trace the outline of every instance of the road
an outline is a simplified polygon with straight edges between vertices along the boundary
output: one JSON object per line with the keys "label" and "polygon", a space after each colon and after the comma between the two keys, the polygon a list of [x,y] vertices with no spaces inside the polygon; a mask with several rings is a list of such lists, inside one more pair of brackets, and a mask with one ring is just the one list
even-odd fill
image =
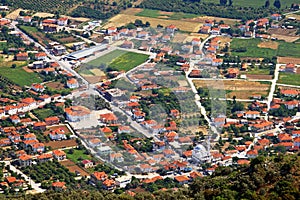
{"label": "road", "polygon": [[276,84],[278,80],[279,75],[279,71],[281,64],[276,64],[276,67],[274,73],[274,78],[273,78],[270,90],[267,101],[268,110],[270,110],[271,103],[274,95],[274,93],[276,89]]}
{"label": "road", "polygon": [[42,193],[46,191],[45,189],[40,188],[41,184],[40,183],[36,183],[29,177],[22,172],[18,169],[12,165],[11,165],[10,161],[0,161],[0,162],[5,163],[5,166],[9,166],[10,170],[16,173],[16,174],[20,174],[25,181],[27,181],[32,188],[32,189],[36,191],[36,193]]}

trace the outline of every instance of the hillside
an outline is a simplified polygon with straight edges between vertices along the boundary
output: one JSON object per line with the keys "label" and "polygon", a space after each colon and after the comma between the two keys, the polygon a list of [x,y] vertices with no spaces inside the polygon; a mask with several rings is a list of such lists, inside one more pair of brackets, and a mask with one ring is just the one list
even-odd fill
{"label": "hillside", "polygon": [[291,200],[300,198],[300,159],[299,155],[288,156],[281,155],[271,158],[259,157],[252,160],[250,166],[242,166],[234,168],[224,167],[218,168],[215,173],[211,176],[199,179],[189,186],[190,188],[168,191],[159,191],[152,194],[148,193],[138,193],[133,197],[126,194],[114,194],[102,191],[101,192],[95,191],[68,191],[61,193],[50,192],[36,195],[28,195],[24,197],[17,198],[19,199],[33,200],[34,199],[148,199],[146,200],[155,199],[231,199],[268,199],[272,200],[281,199],[289,199]]}

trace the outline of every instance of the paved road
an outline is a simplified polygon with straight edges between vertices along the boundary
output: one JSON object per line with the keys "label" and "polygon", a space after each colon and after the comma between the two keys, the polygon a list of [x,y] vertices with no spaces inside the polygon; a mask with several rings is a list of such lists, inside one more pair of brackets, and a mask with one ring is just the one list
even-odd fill
{"label": "paved road", "polygon": [[270,108],[274,93],[276,88],[276,84],[278,80],[279,74],[279,70],[281,65],[280,64],[276,64],[276,67],[274,73],[274,77],[272,81],[272,83],[268,97],[267,103],[268,109],[269,110]]}

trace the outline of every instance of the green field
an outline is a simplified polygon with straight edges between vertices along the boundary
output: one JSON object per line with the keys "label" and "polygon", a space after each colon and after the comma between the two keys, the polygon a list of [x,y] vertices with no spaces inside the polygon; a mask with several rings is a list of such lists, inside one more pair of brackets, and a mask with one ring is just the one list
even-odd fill
{"label": "green field", "polygon": [[258,75],[269,75],[270,73],[270,69],[265,69],[267,68],[260,69],[260,68],[256,66],[257,67],[253,68],[249,67],[247,73],[245,74]]}
{"label": "green field", "polygon": [[8,42],[2,41],[0,43],[0,50],[3,51],[3,49],[7,47],[8,46],[7,43]]}
{"label": "green field", "polygon": [[[21,67],[26,66],[27,63],[22,61],[14,61],[12,62],[0,62],[0,75],[6,78],[17,85],[21,86],[25,86],[25,85],[29,86],[33,83],[40,83],[43,81],[42,80],[37,73],[28,73]],[[15,68],[11,68],[12,64],[16,64],[18,66]]]}
{"label": "green field", "polygon": [[199,15],[192,14],[179,12],[173,12],[169,14],[161,14],[160,11],[157,10],[145,9],[144,10],[136,14],[136,16],[141,16],[145,17],[158,18],[164,16],[165,18],[165,16],[169,17],[164,19],[174,20],[185,19],[198,17]]}
{"label": "green field", "polygon": [[295,85],[300,86],[300,74],[284,73],[281,72],[279,75],[279,79],[278,79],[277,83],[291,85]]}
{"label": "green field", "polygon": [[295,57],[300,58],[300,44],[284,42],[280,42],[280,45],[279,46],[277,55],[279,56],[286,57]]}
{"label": "green field", "polygon": [[33,111],[35,116],[37,117],[41,120],[43,120],[48,117],[53,116],[55,114],[53,110],[49,109],[37,109]]}
{"label": "green field", "polygon": [[232,54],[233,56],[248,57],[253,57],[257,58],[264,57],[271,58],[274,56],[276,56],[276,50],[267,48],[259,48],[257,45],[262,41],[259,39],[241,39],[233,38],[233,39],[230,45],[231,50],[236,50],[237,49],[242,48],[246,48],[246,51],[244,52],[235,52],[233,51]]}
{"label": "green field", "polygon": [[74,162],[75,163],[79,162],[78,161],[87,159],[90,160],[91,158],[91,156],[86,154],[85,155],[85,150],[73,149],[75,151],[71,154],[70,155],[69,150],[65,150],[66,155],[67,153],[67,158]]}
{"label": "green field", "polygon": [[[233,0],[233,4],[234,6],[251,7],[261,7],[265,5],[265,0]],[[290,7],[292,3],[296,3],[298,1],[292,0],[281,0],[281,8]],[[203,0],[200,2],[205,3],[212,3],[219,4],[219,1],[213,0]],[[272,1],[270,1],[270,7],[273,7],[274,0]]]}
{"label": "green field", "polygon": [[[128,71],[133,68],[143,63],[147,60],[149,56],[144,54],[140,54],[132,52],[129,52],[121,50],[115,50],[111,52],[94,60],[87,63],[87,65],[91,66],[98,67],[104,64],[105,65],[113,69],[113,70],[122,71],[120,70]],[[88,74],[90,72],[84,72],[84,74]]]}

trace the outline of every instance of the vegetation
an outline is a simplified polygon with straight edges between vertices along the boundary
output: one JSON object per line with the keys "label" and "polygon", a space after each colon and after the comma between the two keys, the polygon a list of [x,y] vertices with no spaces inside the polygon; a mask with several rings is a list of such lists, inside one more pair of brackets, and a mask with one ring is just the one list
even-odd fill
{"label": "vegetation", "polygon": [[34,110],[33,111],[34,115],[38,117],[40,120],[44,120],[46,118],[51,116],[56,115],[53,110],[49,109],[36,109]]}
{"label": "vegetation", "polygon": [[65,150],[66,155],[67,153],[67,158],[71,160],[75,163],[77,163],[78,162],[86,159],[89,160],[91,159],[91,156],[90,156],[88,151],[83,148],[79,148],[77,149],[73,149]]}
{"label": "vegetation", "polygon": [[163,16],[167,16],[168,17],[164,19],[174,20],[185,19],[191,18],[194,18],[198,16],[200,16],[199,15],[187,13],[177,12],[172,12],[169,14],[160,14],[159,10],[143,9],[144,10],[136,14],[136,16],[150,17],[154,18],[158,18]]}
{"label": "vegetation", "polygon": [[[253,7],[245,5],[243,6],[234,4],[235,1],[233,1],[233,5],[227,6],[229,5],[220,5],[218,1],[211,2],[188,0],[167,0],[163,1],[151,0],[146,0],[141,3],[139,7],[143,8],[173,12],[179,12],[190,13],[200,15],[207,15],[211,16],[231,18],[240,19],[255,19],[264,17],[268,16],[271,12],[276,12],[276,8],[272,6],[265,8],[263,5],[260,7],[257,6]],[[261,3],[259,4],[263,4],[261,0]]]}
{"label": "vegetation", "polygon": [[[265,4],[266,1],[262,0],[251,0],[253,1],[245,0],[233,0],[232,3],[233,6],[250,7],[256,8],[263,7],[263,6],[267,7],[271,6],[272,8],[274,1],[274,0],[269,1],[269,6],[265,6]],[[292,3],[295,3],[295,0],[281,0],[281,7],[290,7]],[[219,2],[220,1],[210,0],[201,0],[201,2],[206,3],[215,3],[215,4]],[[227,5],[229,5],[229,0],[227,1]]]}
{"label": "vegetation", "polygon": [[[22,67],[26,66],[26,62],[14,61],[16,62],[2,62],[0,65],[0,76],[4,77],[13,83],[19,86],[31,86],[31,84],[36,83],[41,83],[42,81],[38,74],[36,73],[30,73],[25,71]],[[16,67],[12,68],[12,64],[16,64]]]}
{"label": "vegetation", "polygon": [[278,82],[276,83],[291,85],[296,85],[300,86],[300,74],[298,74],[288,73],[280,72]]}
{"label": "vegetation", "polygon": [[[79,190],[70,190],[63,192],[49,192],[33,195],[22,196],[18,198],[22,200],[26,198],[26,200],[41,199],[117,199],[146,199],[150,200],[155,199],[159,200],[172,199],[264,199],[268,200],[291,199],[299,199],[300,193],[299,188],[300,180],[298,175],[300,168],[300,157],[296,155],[285,155],[279,154],[278,156],[266,158],[267,157],[258,157],[252,160],[249,166],[222,167],[218,167],[212,176],[209,176],[197,179],[191,184],[189,188],[181,188],[178,190],[158,191],[150,193],[146,192],[137,193],[133,198],[125,193],[121,194],[115,194],[103,191],[92,191],[88,192]],[[136,187],[140,184],[134,177],[130,187]],[[156,188],[160,185],[158,181],[158,185],[153,184]]]}
{"label": "vegetation", "polygon": [[143,63],[147,60],[148,56],[149,55],[135,53],[133,52],[129,52],[121,50],[115,50],[111,52],[94,60],[86,64],[89,66],[91,66],[103,68],[104,71],[114,71],[114,70],[118,71],[125,70],[123,71],[128,71],[133,68]]}
{"label": "vegetation", "polygon": [[258,44],[262,41],[259,39],[240,39],[234,38],[231,43],[230,46],[231,50],[231,54],[232,56],[249,57],[253,57],[258,58],[262,57],[271,58],[275,56],[276,56],[276,50],[271,49],[267,48],[262,48],[258,47]]}
{"label": "vegetation", "polygon": [[278,50],[278,54],[277,54],[278,56],[287,57],[295,57],[300,58],[300,45],[296,43],[280,42],[280,44]]}

